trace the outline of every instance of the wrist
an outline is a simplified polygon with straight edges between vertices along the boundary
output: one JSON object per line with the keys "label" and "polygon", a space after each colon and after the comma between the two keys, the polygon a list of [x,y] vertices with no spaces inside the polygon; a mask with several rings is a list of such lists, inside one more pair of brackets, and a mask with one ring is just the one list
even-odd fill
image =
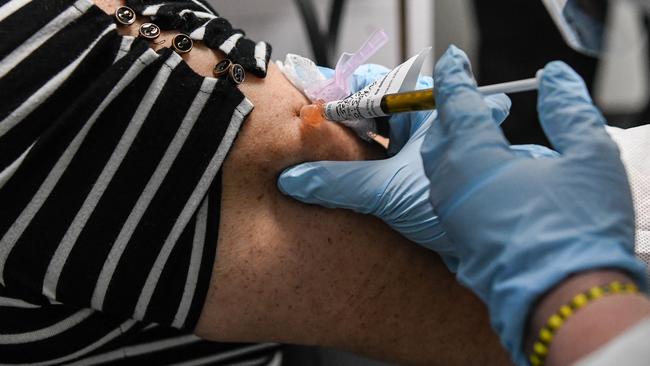
{"label": "wrist", "polygon": [[529,323],[528,335],[526,344],[528,349],[537,334],[537,330],[544,326],[550,316],[557,312],[560,307],[570,302],[573,297],[578,294],[586,291],[595,286],[605,285],[614,281],[625,283],[632,283],[630,277],[619,271],[611,270],[599,270],[580,273],[571,276],[542,296],[533,309]]}
{"label": "wrist", "polygon": [[[569,364],[574,362],[603,345],[642,319],[650,314],[650,302],[644,297],[637,294],[619,293],[614,295],[602,297],[591,301],[567,318],[562,325],[553,336],[546,359],[546,365]],[[529,321],[526,346],[526,354],[530,354],[534,343],[539,335],[539,331],[546,325],[549,318],[565,305],[569,304],[576,295],[588,292],[591,288],[605,286],[615,282],[623,284],[631,284],[635,282],[630,277],[620,271],[610,270],[599,270],[581,273],[571,276],[544,295],[533,309]]]}

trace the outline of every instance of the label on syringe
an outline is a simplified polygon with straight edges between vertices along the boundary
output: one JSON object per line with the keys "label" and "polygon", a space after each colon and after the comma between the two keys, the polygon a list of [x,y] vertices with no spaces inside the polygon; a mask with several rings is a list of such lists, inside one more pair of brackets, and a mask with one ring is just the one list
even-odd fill
{"label": "label on syringe", "polygon": [[353,120],[365,118],[373,118],[387,115],[381,108],[381,100],[387,94],[391,94],[414,89],[424,62],[431,52],[431,48],[426,48],[418,54],[395,68],[382,78],[377,80],[363,89],[342,100],[326,103],[324,107],[324,113],[326,118],[333,121],[340,121]]}

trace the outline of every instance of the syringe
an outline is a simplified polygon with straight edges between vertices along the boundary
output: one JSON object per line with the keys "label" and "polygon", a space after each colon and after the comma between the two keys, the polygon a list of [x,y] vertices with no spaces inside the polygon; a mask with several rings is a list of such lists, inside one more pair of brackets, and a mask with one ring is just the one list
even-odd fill
{"label": "syringe", "polygon": [[[383,115],[435,109],[436,107],[435,88],[387,94],[381,98],[380,108]],[[347,119],[342,116],[349,116],[353,113],[340,113],[340,109],[346,107],[346,104],[339,101],[326,103],[318,102],[303,107],[300,112],[300,116],[303,121],[311,125],[319,125],[323,120],[339,121],[343,121]],[[540,69],[535,78],[533,78],[484,86],[479,87],[478,89],[484,96],[502,93],[512,94],[513,93],[536,90],[539,84]],[[364,118],[379,117],[378,116],[360,116]]]}

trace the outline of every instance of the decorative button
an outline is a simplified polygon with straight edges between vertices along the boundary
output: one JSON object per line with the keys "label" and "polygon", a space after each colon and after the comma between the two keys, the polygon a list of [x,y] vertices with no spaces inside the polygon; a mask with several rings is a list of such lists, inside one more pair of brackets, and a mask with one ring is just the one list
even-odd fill
{"label": "decorative button", "polygon": [[218,78],[222,77],[228,74],[228,72],[232,64],[232,63],[229,59],[225,59],[216,64],[216,65],[213,70],[213,74]]}
{"label": "decorative button", "polygon": [[115,16],[118,22],[124,25],[130,25],[134,23],[136,19],[136,15],[134,11],[134,10],[129,7],[125,6],[118,7],[115,13]]}
{"label": "decorative button", "polygon": [[161,30],[156,24],[150,23],[143,23],[139,29],[139,35],[147,39],[155,39],[160,36],[161,32]]}
{"label": "decorative button", "polygon": [[172,43],[174,50],[179,53],[185,53],[190,52],[190,51],[193,47],[193,41],[188,35],[181,33],[174,36]]}
{"label": "decorative button", "polygon": [[243,67],[241,65],[237,64],[233,64],[230,68],[230,78],[238,85],[244,82],[245,78],[245,71]]}

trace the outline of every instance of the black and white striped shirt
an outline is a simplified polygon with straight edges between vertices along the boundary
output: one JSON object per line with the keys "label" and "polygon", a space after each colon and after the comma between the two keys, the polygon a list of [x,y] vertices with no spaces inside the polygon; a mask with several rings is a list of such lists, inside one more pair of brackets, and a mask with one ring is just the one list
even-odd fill
{"label": "black and white striped shirt", "polygon": [[[146,41],[117,34],[113,20],[88,0],[0,0],[0,364],[100,364],[112,362],[147,364],[223,364],[256,365],[279,363],[278,344],[221,344],[202,341],[192,335],[208,289],[218,236],[221,178],[220,169],[241,125],[254,107],[231,82],[199,76],[170,48],[155,53]],[[200,1],[134,1],[127,1],[139,14],[149,16],[164,29],[178,29],[211,47],[223,50],[230,58],[258,76],[265,76],[271,48],[264,43],[254,43]]]}

